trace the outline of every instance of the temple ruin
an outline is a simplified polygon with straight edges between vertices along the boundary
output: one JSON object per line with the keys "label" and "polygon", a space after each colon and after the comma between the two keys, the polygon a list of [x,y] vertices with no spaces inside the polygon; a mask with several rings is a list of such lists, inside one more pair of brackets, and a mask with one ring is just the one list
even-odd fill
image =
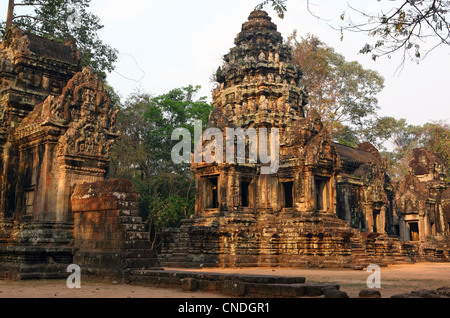
{"label": "temple ruin", "polygon": [[[108,171],[110,148],[119,135],[114,126],[117,114],[113,109],[102,83],[90,68],[81,69],[81,58],[72,39],[59,43],[22,31],[13,26],[7,32],[0,45],[0,113],[0,146],[2,155],[0,159],[0,275],[4,277],[25,278],[50,278],[67,276],[66,268],[85,251],[84,246],[98,255],[118,252],[118,244],[111,241],[94,249],[93,245],[85,244],[93,235],[86,229],[95,225],[100,227],[102,221],[98,215],[112,215],[110,227],[103,227],[103,236],[118,234],[124,240],[130,240],[128,248],[133,249],[131,239],[126,235],[128,228],[134,226],[142,239],[147,237],[141,221],[137,216],[137,196],[127,183],[119,182],[115,187],[107,207],[100,204],[102,196],[91,202],[87,199],[102,190],[112,189],[109,183],[104,181]],[[86,184],[96,183],[96,191],[88,191],[80,198],[72,202],[74,192],[80,194],[79,185],[86,188]],[[90,264],[94,268],[101,267],[93,256],[89,261],[83,256],[84,264]],[[155,265],[151,258],[147,253],[145,257],[150,265]],[[133,259],[131,253],[123,258]]]}
{"label": "temple ruin", "polygon": [[[449,240],[450,232],[450,188],[449,183],[445,181],[446,171],[445,162],[442,157],[424,148],[413,150],[412,157],[409,162],[409,166],[410,174],[403,179],[398,186],[396,193],[396,210],[399,218],[398,233],[402,240],[406,241],[415,246],[416,252],[422,260],[444,259],[448,259]],[[436,245],[441,247],[436,249]]]}
{"label": "temple ruin", "polygon": [[[406,263],[424,258],[420,245],[409,241],[430,242],[429,235],[441,236],[441,244],[431,244],[428,248],[429,259],[449,261],[448,228],[448,184],[442,181],[442,167],[427,161],[425,172],[415,172],[411,182],[406,179],[399,193],[387,174],[387,164],[375,147],[368,143],[352,148],[333,142],[318,113],[307,109],[307,93],[301,90],[301,70],[291,62],[291,52],[266,11],[253,11],[235,40],[235,46],[224,58],[224,65],[219,68],[216,75],[218,86],[213,93],[213,111],[207,126],[219,128],[224,134],[224,148],[232,141],[237,148],[238,141],[226,137],[227,129],[278,128],[280,141],[279,168],[276,173],[268,174],[261,173],[266,163],[237,160],[232,163],[205,163],[193,162],[191,168],[196,180],[196,211],[193,217],[184,221],[179,229],[169,229],[163,233],[164,246],[161,261],[164,266],[187,267],[301,266],[362,268],[370,264]],[[210,149],[211,139],[198,144],[199,153]],[[252,141],[246,136],[247,150],[251,147]],[[429,216],[434,225],[424,223]],[[414,205],[410,204],[409,196],[414,196]],[[416,228],[421,232],[421,236],[416,235]]]}
{"label": "temple ruin", "polygon": [[[81,57],[72,38],[60,43],[25,32],[14,26],[8,30],[0,45],[0,278],[28,279],[39,278],[67,278],[67,265],[76,264],[82,267],[84,275],[99,278],[129,278],[138,282],[147,276],[158,283],[163,277],[179,285],[179,273],[161,273],[160,267],[232,267],[255,266],[363,268],[369,264],[408,263],[414,261],[449,261],[450,185],[445,180],[445,163],[439,156],[425,149],[416,149],[410,162],[411,173],[399,184],[392,183],[387,173],[387,163],[373,145],[365,143],[353,148],[333,142],[318,113],[307,108],[307,93],[301,89],[302,71],[291,62],[291,51],[265,11],[253,11],[235,41],[236,46],[230,50],[216,74],[218,86],[213,93],[213,109],[207,126],[222,132],[224,154],[229,146],[245,146],[245,153],[232,153],[232,162],[192,162],[191,168],[196,182],[196,213],[178,228],[168,229],[161,234],[163,249],[158,259],[150,244],[143,220],[138,214],[139,196],[127,180],[107,180],[111,146],[120,135],[115,128],[116,115],[103,84],[90,68],[81,68]],[[269,144],[279,138],[279,154],[272,149],[267,150],[269,161],[251,157],[249,148],[264,149],[261,142],[265,137]],[[197,147],[197,155],[212,149],[214,142],[206,137]],[[254,128],[256,139],[226,135],[231,132],[244,132]],[[270,164],[277,161],[276,171]]]}

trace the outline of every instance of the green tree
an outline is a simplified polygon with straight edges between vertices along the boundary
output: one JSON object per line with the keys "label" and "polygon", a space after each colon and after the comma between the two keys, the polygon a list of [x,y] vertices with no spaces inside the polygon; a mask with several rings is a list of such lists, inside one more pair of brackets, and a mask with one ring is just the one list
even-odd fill
{"label": "green tree", "polygon": [[264,1],[257,5],[255,9],[256,10],[262,10],[267,4],[271,4],[271,5],[273,9],[278,15],[282,20],[284,17],[285,12],[287,11],[286,2],[288,0],[264,0]]}
{"label": "green tree", "polygon": [[193,213],[195,201],[195,182],[191,173],[189,164],[176,164],[172,161],[171,154],[172,148],[176,143],[171,138],[173,131],[178,128],[186,128],[194,134],[194,120],[201,120],[205,125],[212,109],[211,105],[207,103],[205,97],[196,100],[195,96],[200,87],[189,86],[182,88],[175,89],[166,94],[154,97],[147,93],[138,92],[131,95],[122,107],[121,111],[118,117],[118,123],[122,136],[113,149],[110,174],[112,178],[124,178],[132,181],[140,196],[140,208],[141,214],[149,223],[149,229],[154,246],[158,247],[158,232],[169,226],[178,225],[181,219],[185,219]]}
{"label": "green tree", "polygon": [[425,124],[422,129],[420,137],[420,143],[425,147],[437,153],[442,156],[445,161],[447,169],[447,182],[450,182],[450,125],[443,121],[434,122]]}
{"label": "green tree", "polygon": [[[413,149],[424,147],[435,152],[443,157],[446,163],[447,167],[450,167],[450,126],[445,121],[428,123],[422,126],[408,124],[405,119],[396,119],[392,117],[382,117],[376,119],[370,126],[366,126],[362,131],[354,131],[353,136],[357,136],[359,142],[366,141],[370,142],[382,150],[382,154],[388,161],[390,175],[395,179],[399,180],[405,175],[409,174],[408,162],[411,157]],[[450,178],[450,168],[447,173]]]}
{"label": "green tree", "polygon": [[396,149],[405,149],[412,146],[418,146],[418,139],[423,127],[408,124],[406,119],[396,119],[392,117],[382,117],[376,119],[371,124],[366,126],[363,130],[360,131],[358,135],[361,140],[368,141],[380,148],[385,150],[387,142],[389,148]]}
{"label": "green tree", "polygon": [[344,130],[346,125],[353,125],[361,129],[368,117],[375,116],[378,109],[377,95],[384,87],[384,78],[376,71],[364,69],[357,61],[346,61],[344,56],[338,53],[315,36],[310,35],[298,41],[295,33],[288,39],[293,51],[293,62],[300,66],[303,73],[302,84],[309,96],[309,107],[315,109],[319,112],[334,138],[338,138],[340,131]]}
{"label": "green tree", "polygon": [[[107,72],[114,70],[114,63],[118,60],[117,51],[106,44],[105,45],[99,37],[97,32],[103,28],[98,17],[88,11],[91,0],[10,0],[8,13],[5,21],[0,22],[0,33],[4,34],[9,26],[16,25],[25,31],[44,37],[60,41],[70,37],[76,40],[78,48],[82,54],[82,66],[89,66],[105,80]],[[17,14],[19,7],[22,12]]]}
{"label": "green tree", "polygon": [[388,160],[389,174],[393,180],[399,180],[409,173],[408,160],[411,156],[413,149],[419,147],[419,137],[422,131],[422,127],[414,125],[408,124],[405,119],[396,119],[392,117],[383,117],[375,119],[373,125],[365,127],[360,134],[360,138],[373,144],[381,150],[381,154]]}

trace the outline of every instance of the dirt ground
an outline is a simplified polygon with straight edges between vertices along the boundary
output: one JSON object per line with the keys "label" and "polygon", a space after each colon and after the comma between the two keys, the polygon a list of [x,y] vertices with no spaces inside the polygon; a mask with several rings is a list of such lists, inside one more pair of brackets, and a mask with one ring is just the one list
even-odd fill
{"label": "dirt ground", "polygon": [[[81,289],[68,289],[64,280],[59,281],[27,281],[17,282],[0,280],[0,298],[178,298],[224,298],[224,296],[211,293],[199,292],[185,292],[174,289],[166,289],[128,285],[93,283],[82,283]],[[415,290],[428,289],[435,289],[446,286],[450,286],[450,263],[423,263],[411,265],[397,265],[381,268],[381,293],[383,298],[390,298],[393,294],[408,293]],[[276,269],[247,268],[243,269],[206,269],[201,271],[208,272],[235,273],[250,274],[306,277],[306,282],[315,283],[333,283],[340,284],[342,290],[348,293],[351,298],[358,298],[359,291],[367,288],[367,279],[372,274],[365,271],[318,269]]]}

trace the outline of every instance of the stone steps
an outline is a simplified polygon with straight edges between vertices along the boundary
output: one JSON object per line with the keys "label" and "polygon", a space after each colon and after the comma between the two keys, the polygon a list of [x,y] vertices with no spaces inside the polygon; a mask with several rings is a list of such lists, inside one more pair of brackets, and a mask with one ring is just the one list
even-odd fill
{"label": "stone steps", "polygon": [[123,224],[123,226],[127,240],[125,242],[125,247],[127,251],[126,266],[126,270],[139,269],[148,269],[157,267],[158,261],[155,254],[151,249],[150,234],[145,229],[145,225],[142,221],[142,218],[134,218],[134,217],[127,221],[135,221],[132,223]]}

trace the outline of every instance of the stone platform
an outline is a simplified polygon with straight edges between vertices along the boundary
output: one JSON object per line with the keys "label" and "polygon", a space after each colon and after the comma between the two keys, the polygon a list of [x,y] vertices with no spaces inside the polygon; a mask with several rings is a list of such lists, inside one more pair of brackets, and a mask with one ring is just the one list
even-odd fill
{"label": "stone platform", "polygon": [[212,292],[233,297],[274,298],[320,297],[330,290],[335,290],[339,291],[340,286],[335,284],[326,284],[306,283],[306,277],[291,277],[263,275],[224,274],[218,273],[196,272],[177,270],[133,270],[128,273],[127,278],[129,283],[136,285],[148,286],[164,288],[175,288],[182,289],[186,291],[193,291]]}

